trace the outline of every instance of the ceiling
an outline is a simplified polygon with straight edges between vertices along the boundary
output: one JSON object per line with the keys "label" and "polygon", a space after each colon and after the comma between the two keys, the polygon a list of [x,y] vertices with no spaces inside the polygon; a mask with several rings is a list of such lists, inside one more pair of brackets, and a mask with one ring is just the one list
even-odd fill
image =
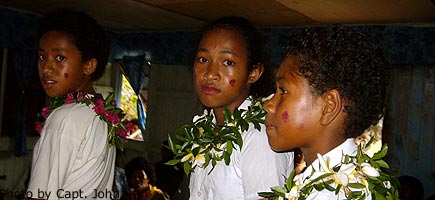
{"label": "ceiling", "polygon": [[102,25],[111,30],[117,32],[169,31],[198,29],[208,22],[223,16],[234,15],[245,17],[259,27],[275,27],[309,25],[328,24],[407,24],[435,27],[435,0],[0,0],[0,6],[38,14],[43,14],[56,8],[65,7],[71,7],[80,9],[94,16]]}

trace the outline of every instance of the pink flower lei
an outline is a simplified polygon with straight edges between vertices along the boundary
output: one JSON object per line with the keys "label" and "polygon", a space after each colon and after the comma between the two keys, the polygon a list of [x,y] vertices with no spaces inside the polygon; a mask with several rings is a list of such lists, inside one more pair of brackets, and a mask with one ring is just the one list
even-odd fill
{"label": "pink flower lei", "polygon": [[113,94],[110,94],[105,100],[101,94],[90,95],[80,92],[74,92],[58,97],[50,98],[47,106],[43,107],[41,112],[38,114],[36,123],[35,128],[38,133],[41,133],[45,121],[51,112],[55,109],[65,104],[74,103],[85,104],[93,109],[100,119],[104,121],[108,124],[108,142],[110,146],[115,145],[117,149],[123,150],[123,144],[127,141],[127,137],[134,129],[133,123],[123,121],[125,115],[122,109],[116,107],[115,102],[113,98]]}

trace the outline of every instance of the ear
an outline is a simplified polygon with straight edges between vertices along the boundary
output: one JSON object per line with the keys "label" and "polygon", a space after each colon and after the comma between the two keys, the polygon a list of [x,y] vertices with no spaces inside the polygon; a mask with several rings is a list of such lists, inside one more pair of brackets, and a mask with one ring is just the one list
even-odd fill
{"label": "ear", "polygon": [[323,98],[324,103],[322,112],[322,116],[320,122],[323,125],[328,125],[333,122],[342,111],[342,100],[340,94],[337,90],[333,89],[335,90],[329,90],[323,94],[322,98]]}
{"label": "ear", "polygon": [[84,70],[84,74],[89,75],[91,75],[96,69],[98,61],[94,58],[91,59],[85,62]]}
{"label": "ear", "polygon": [[252,83],[251,84],[256,82],[261,76],[264,70],[264,67],[262,63],[257,63],[251,71],[248,78],[248,83]]}

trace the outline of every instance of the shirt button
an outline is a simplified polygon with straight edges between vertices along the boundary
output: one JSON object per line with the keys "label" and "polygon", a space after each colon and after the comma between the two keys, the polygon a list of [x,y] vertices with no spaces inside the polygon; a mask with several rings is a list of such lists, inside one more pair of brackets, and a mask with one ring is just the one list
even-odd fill
{"label": "shirt button", "polygon": [[198,192],[197,195],[200,196],[201,196],[201,192]]}

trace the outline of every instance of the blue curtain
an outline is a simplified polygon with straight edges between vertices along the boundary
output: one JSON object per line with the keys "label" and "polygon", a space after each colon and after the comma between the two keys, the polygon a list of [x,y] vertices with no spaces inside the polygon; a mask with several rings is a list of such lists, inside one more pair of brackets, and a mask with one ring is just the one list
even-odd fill
{"label": "blue curtain", "polygon": [[141,97],[140,94],[142,88],[145,83],[146,78],[147,74],[146,73],[148,68],[150,67],[145,55],[131,56],[124,55],[118,62],[120,63],[124,71],[126,76],[134,91],[138,97],[137,105],[138,115],[138,120],[140,128],[144,132],[146,125],[146,115],[145,115]]}
{"label": "blue curtain", "polygon": [[32,74],[32,70],[36,65],[36,54],[34,49],[10,49],[9,58],[15,67],[15,72],[18,85],[21,91],[19,99],[19,109],[17,115],[17,131],[15,137],[15,145],[14,154],[17,156],[21,156],[27,154],[26,143],[26,125],[27,105],[26,101],[27,97],[26,89],[28,88],[31,78]]}

